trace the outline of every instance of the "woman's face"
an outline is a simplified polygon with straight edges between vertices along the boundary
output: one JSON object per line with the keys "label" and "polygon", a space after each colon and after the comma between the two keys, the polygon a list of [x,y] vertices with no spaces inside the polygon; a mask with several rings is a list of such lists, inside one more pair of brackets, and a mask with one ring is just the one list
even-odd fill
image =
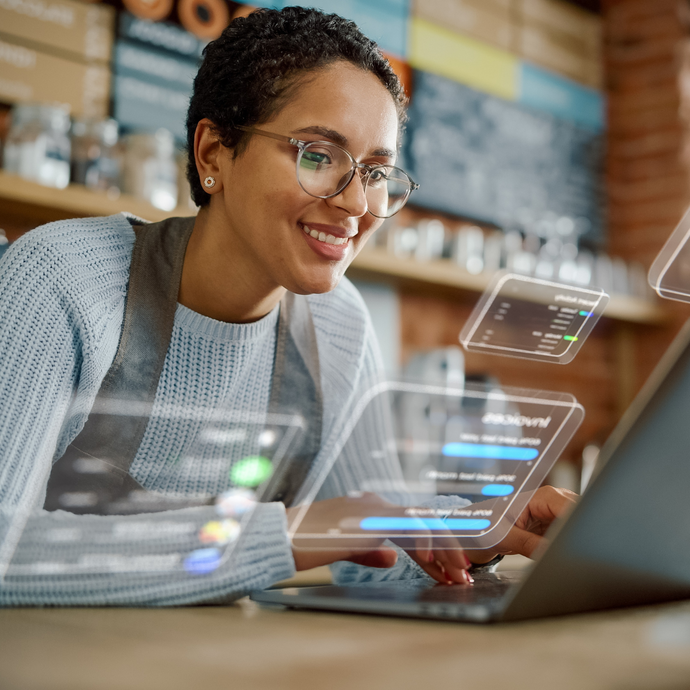
{"label": "woman's face", "polygon": [[[302,190],[296,178],[297,147],[258,135],[251,135],[246,151],[233,160],[231,151],[223,149],[220,162],[222,193],[213,195],[211,201],[224,216],[224,223],[231,236],[233,248],[255,269],[253,274],[267,288],[283,287],[298,294],[322,293],[334,289],[350,263],[382,221],[368,213],[363,187],[358,176],[338,196],[327,199],[314,198]],[[374,75],[343,61],[311,74],[296,90],[288,104],[270,121],[257,126],[262,130],[306,141],[331,141],[345,147],[358,162],[393,164],[397,144],[398,120],[395,104],[390,94]],[[321,241],[307,233],[306,229],[337,238],[337,243]]]}

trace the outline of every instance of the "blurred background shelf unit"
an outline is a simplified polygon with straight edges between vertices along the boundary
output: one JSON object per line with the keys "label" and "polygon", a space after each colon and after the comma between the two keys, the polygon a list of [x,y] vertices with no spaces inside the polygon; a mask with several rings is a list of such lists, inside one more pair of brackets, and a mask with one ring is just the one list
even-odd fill
{"label": "blurred background shelf unit", "polygon": [[[137,198],[124,194],[114,198],[106,192],[99,192],[74,184],[63,190],[55,189],[27,181],[17,176],[0,172],[0,213],[5,225],[8,239],[13,242],[22,233],[22,225],[32,227],[38,224],[64,219],[100,215],[110,215],[124,211],[153,222],[177,215],[190,215],[189,207],[184,206],[168,211],[163,211]],[[482,292],[488,286],[492,273],[472,274],[446,258],[425,261],[398,257],[382,246],[366,247],[355,260],[352,267],[355,276],[392,281],[394,285],[403,282],[425,285],[431,288],[446,288],[456,291]],[[618,295],[613,297],[606,310],[605,316],[624,321],[653,324],[663,322],[666,313],[653,300]],[[7,223],[14,218],[16,223]]]}
{"label": "blurred background shelf unit", "polygon": [[[421,186],[410,207],[382,230],[355,261],[348,275],[386,292],[385,308],[396,312],[385,328],[396,330],[395,366],[403,367],[418,352],[458,345],[458,334],[497,263],[533,273],[542,254],[556,267],[584,265],[608,254],[627,280],[612,280],[610,306],[577,358],[567,366],[546,366],[516,359],[465,354],[468,375],[490,375],[505,385],[567,391],[575,394],[587,411],[586,420],[565,455],[576,464],[585,445],[604,441],[685,318],[683,305],[659,304],[648,296],[639,281],[690,201],[690,179],[681,153],[688,150],[678,85],[690,60],[679,61],[688,36],[679,9],[687,8],[686,0],[321,0],[307,4],[351,18],[382,47],[411,96],[409,124],[402,145],[402,162]],[[184,184],[182,147],[186,104],[203,47],[232,17],[250,12],[253,6],[282,7],[292,0],[260,0],[248,5],[226,0],[110,0],[88,3],[77,0],[56,0],[50,12],[22,15],[21,3],[0,5],[0,140],[6,140],[11,106],[37,101],[69,109],[75,125],[85,118],[115,118],[122,138],[110,147],[120,166],[121,183],[93,190],[76,183],[58,190],[0,172],[0,225],[11,242],[37,224],[69,217],[110,214],[125,210],[152,221],[193,213]],[[431,220],[444,225],[443,247],[434,254],[393,248],[390,239],[399,229],[419,238]],[[498,254],[478,268],[459,258],[463,227],[498,246]],[[145,169],[160,177],[162,196],[136,194],[144,182],[131,172]],[[72,156],[84,149],[84,138],[72,140]],[[127,168],[127,151],[139,154]]]}

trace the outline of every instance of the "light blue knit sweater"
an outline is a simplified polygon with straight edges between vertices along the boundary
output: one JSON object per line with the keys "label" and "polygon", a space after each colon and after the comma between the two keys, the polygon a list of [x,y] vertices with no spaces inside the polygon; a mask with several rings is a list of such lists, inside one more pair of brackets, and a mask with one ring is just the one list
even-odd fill
{"label": "light blue knit sweater", "polygon": [[[136,533],[138,518],[85,516],[41,511],[51,465],[81,430],[117,348],[123,318],[134,232],[125,214],[110,217],[63,221],[39,227],[15,242],[0,262],[0,577],[8,565],[0,587],[0,605],[165,605],[232,599],[293,575],[294,567],[282,503],[259,504],[231,555],[212,576],[194,577],[159,566],[168,558],[198,548],[197,528],[216,516],[211,506],[148,517],[147,540],[121,540],[118,557],[98,551],[103,535]],[[214,414],[233,411],[260,412],[267,408],[274,352],[277,309],[255,324],[221,323],[178,305],[174,329],[160,381],[151,421],[130,472],[147,489],[186,494],[217,494],[231,487],[226,463],[214,462],[213,445],[202,442],[203,423],[171,425],[165,422],[165,407],[182,405]],[[323,445],[315,466],[322,467],[356,403],[379,375],[379,356],[369,317],[359,294],[345,279],[331,294],[309,296],[319,346],[324,405]],[[373,467],[370,455],[345,449],[317,496],[322,499],[359,488],[369,477],[397,477],[395,463],[382,461]],[[420,576],[410,560],[382,577]],[[362,577],[363,569],[346,567],[344,574],[350,580]],[[147,564],[134,572],[125,565],[136,561]],[[236,461],[248,452],[238,446]]]}

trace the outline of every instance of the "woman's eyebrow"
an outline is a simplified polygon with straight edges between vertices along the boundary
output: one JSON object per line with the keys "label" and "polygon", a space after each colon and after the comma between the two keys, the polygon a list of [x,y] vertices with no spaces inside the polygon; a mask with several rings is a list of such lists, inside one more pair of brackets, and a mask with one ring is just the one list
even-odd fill
{"label": "woman's eyebrow", "polygon": [[[316,125],[294,130],[295,135],[305,133],[316,134],[325,138],[345,148],[348,146],[348,138],[336,131],[326,127]],[[379,148],[373,151],[371,155],[378,157],[396,158],[396,152],[386,148]]]}

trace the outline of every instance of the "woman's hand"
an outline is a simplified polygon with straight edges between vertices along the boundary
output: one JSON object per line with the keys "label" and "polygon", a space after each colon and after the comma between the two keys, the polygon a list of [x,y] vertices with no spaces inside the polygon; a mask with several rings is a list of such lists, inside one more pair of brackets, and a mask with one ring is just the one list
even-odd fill
{"label": "woman's hand", "polygon": [[517,554],[532,557],[535,551],[542,547],[545,542],[543,536],[554,520],[565,513],[574,506],[579,496],[573,492],[565,489],[559,489],[549,486],[544,486],[535,491],[528,504],[520,515],[504,540],[495,547],[489,550],[467,551],[468,555],[474,564],[486,563],[498,554],[511,555]]}
{"label": "woman's hand", "polygon": [[[370,535],[358,527],[362,519],[374,516],[397,517],[407,516],[406,509],[390,503],[373,493],[364,493],[357,497],[345,497],[316,502],[307,507],[298,506],[287,510],[289,531],[292,538],[294,560],[298,571],[345,560],[370,567],[388,568],[394,566],[397,560],[396,550],[382,546],[384,540]],[[447,584],[465,583],[470,584],[472,579],[467,570],[471,565],[457,541],[450,532],[441,535],[436,529],[433,534],[427,530],[412,530],[408,532],[401,531],[393,541],[403,548],[408,554],[426,573],[439,582]],[[338,540],[338,534],[341,530],[349,535]]]}

